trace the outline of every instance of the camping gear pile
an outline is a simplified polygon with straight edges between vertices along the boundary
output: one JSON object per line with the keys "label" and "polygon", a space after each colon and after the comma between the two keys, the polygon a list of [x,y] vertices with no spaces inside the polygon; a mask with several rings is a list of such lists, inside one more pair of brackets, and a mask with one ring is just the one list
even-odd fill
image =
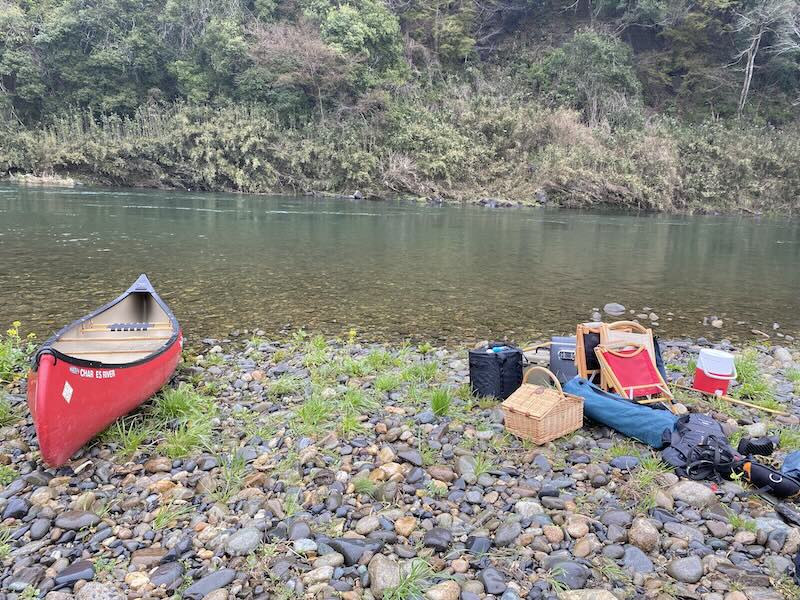
{"label": "camping gear pile", "polygon": [[[578,324],[575,337],[554,337],[550,343],[519,349],[504,345],[485,346],[470,352],[470,376],[474,393],[501,398],[507,430],[541,445],[581,428],[583,414],[593,421],[662,451],[662,458],[682,476],[698,480],[745,479],[757,489],[756,493],[768,493],[779,498],[800,497],[800,452],[790,456],[781,471],[752,458],[771,454],[777,442],[768,438],[743,439],[736,450],[731,446],[719,423],[709,416],[695,413],[678,416],[658,343],[651,330],[631,320],[613,323],[594,322]],[[718,350],[702,349],[698,361],[691,390],[727,399],[728,384],[737,377],[733,355]],[[523,357],[531,357],[549,347],[549,370],[535,365],[523,373]],[[546,380],[535,385],[528,380],[543,374]]]}

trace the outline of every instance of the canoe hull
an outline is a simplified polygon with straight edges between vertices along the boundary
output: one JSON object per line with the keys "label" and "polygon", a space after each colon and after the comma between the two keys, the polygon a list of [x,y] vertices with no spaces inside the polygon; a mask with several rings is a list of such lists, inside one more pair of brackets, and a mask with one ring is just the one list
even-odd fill
{"label": "canoe hull", "polygon": [[27,401],[32,414],[43,460],[54,468],[66,463],[77,450],[120,417],[134,410],[154,394],[169,380],[179,361],[182,345],[182,336],[180,332],[168,348],[147,360],[130,365],[88,366],[73,363],[52,354],[43,354],[39,357],[38,368],[30,372],[28,379]]}

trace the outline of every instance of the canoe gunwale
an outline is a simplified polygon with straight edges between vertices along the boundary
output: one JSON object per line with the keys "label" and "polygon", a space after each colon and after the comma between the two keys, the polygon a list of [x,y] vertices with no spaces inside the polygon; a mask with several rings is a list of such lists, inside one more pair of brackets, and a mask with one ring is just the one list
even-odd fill
{"label": "canoe gunwale", "polygon": [[[119,296],[109,302],[63,327],[45,341],[33,357],[31,369],[37,372],[40,359],[43,355],[51,355],[57,360],[61,360],[73,365],[94,368],[110,368],[117,369],[138,366],[154,360],[171,348],[180,336],[180,327],[176,318],[166,303],[162,300],[153,287],[146,275],[142,274],[131,287]],[[122,363],[112,363],[83,359],[68,355],[54,348],[53,345],[66,333],[73,328],[92,319],[123,301],[133,293],[148,293],[166,314],[172,327],[172,334],[159,349],[140,359]]]}

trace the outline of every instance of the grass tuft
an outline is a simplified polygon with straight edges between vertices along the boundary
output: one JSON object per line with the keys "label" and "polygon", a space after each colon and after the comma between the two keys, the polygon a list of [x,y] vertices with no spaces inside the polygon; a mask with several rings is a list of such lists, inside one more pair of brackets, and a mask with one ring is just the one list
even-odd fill
{"label": "grass tuft", "polygon": [[775,398],[773,388],[760,371],[758,364],[758,351],[751,348],[745,350],[735,357],[735,361],[737,372],[737,380],[740,384],[734,390],[732,396],[738,399],[744,399],[762,407],[776,410],[780,410],[781,406]]}
{"label": "grass tuft", "polygon": [[403,379],[408,382],[420,382],[420,383],[433,381],[438,376],[438,363],[431,361],[424,361],[412,365],[403,370]]}
{"label": "grass tuft", "polygon": [[0,427],[12,424],[19,418],[19,413],[13,408],[9,399],[0,390]]}
{"label": "grass tuft", "polygon": [[401,375],[396,373],[383,373],[377,377],[374,383],[374,388],[379,392],[384,393],[393,391],[399,388],[403,382],[403,379]]}
{"label": "grass tuft", "polygon": [[211,494],[212,498],[217,502],[226,503],[238,493],[242,489],[246,472],[246,461],[240,454],[234,454],[230,459],[222,461],[222,467],[215,487]]}
{"label": "grass tuft", "polygon": [[8,485],[17,478],[18,474],[16,470],[12,467],[8,465],[0,465],[0,486],[4,487]]}
{"label": "grass tuft", "polygon": [[284,374],[279,377],[270,383],[268,389],[271,396],[281,396],[299,393],[303,389],[304,385],[302,380],[294,375]]}
{"label": "grass tuft", "polygon": [[352,484],[353,482],[354,491],[358,494],[364,494],[369,496],[373,496],[377,488],[377,484],[365,476],[360,476],[353,479]]}
{"label": "grass tuft", "polygon": [[179,504],[169,503],[171,504],[162,505],[158,510],[152,522],[152,527],[157,530],[160,530],[186,520],[193,514],[194,510],[191,506],[184,504]]}
{"label": "grass tuft", "polygon": [[430,395],[431,408],[435,415],[442,417],[447,416],[451,411],[453,396],[449,388],[437,388],[432,391]]}
{"label": "grass tuft", "polygon": [[2,561],[8,557],[11,551],[11,531],[5,528],[0,528],[0,561]]}
{"label": "grass tuft", "polygon": [[396,586],[390,587],[384,590],[383,596],[384,600],[417,600],[423,598],[426,590],[429,587],[426,580],[430,579],[435,573],[428,562],[420,558],[416,558],[412,560],[409,571],[401,577],[400,583]]}
{"label": "grass tuft", "polygon": [[133,458],[139,450],[149,446],[148,440],[151,440],[154,434],[151,424],[138,415],[133,417],[120,419],[113,424],[101,434],[101,439],[103,443],[116,445],[117,451],[117,455],[122,458],[127,460]]}

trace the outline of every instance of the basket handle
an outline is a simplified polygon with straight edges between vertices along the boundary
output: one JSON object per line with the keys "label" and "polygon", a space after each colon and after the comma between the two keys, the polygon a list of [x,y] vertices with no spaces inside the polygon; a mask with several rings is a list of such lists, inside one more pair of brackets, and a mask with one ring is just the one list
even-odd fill
{"label": "basket handle", "polygon": [[527,383],[527,381],[530,376],[530,374],[536,371],[544,372],[554,382],[555,386],[559,393],[563,395],[563,390],[561,385],[558,379],[550,370],[543,367],[533,367],[525,373],[525,375],[523,383]]}

